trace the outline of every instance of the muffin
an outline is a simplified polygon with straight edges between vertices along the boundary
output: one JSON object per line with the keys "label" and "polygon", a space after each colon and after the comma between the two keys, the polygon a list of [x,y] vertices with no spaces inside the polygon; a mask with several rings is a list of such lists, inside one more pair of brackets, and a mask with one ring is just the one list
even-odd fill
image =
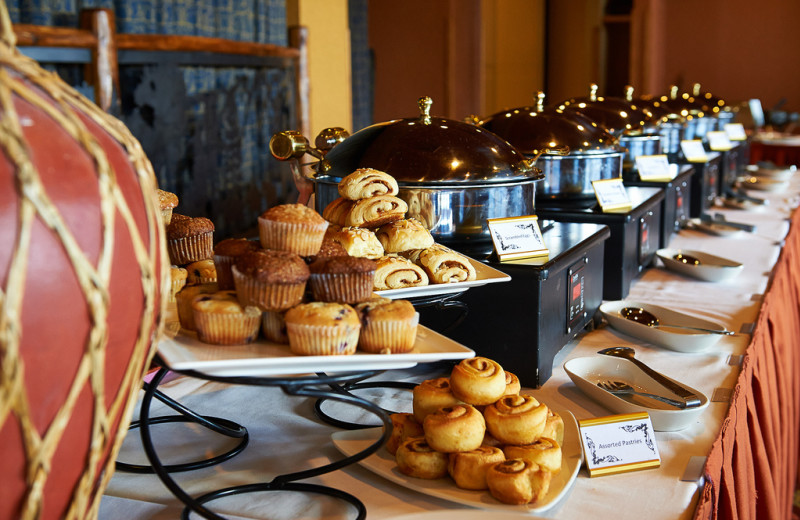
{"label": "muffin", "polygon": [[314,255],[319,251],[328,222],[314,210],[301,204],[285,204],[270,208],[258,218],[259,236],[260,242],[263,248],[287,251],[303,256],[309,256]]}
{"label": "muffin", "polygon": [[186,269],[176,266],[171,266],[170,271],[170,275],[171,289],[169,295],[168,301],[175,301],[175,295],[186,285],[188,273]]}
{"label": "muffin", "polygon": [[185,217],[183,218],[173,218],[166,228],[167,243],[168,251],[171,263],[177,265],[183,265],[213,257],[213,239],[214,225],[209,219],[202,217]]}
{"label": "muffin", "polygon": [[310,272],[309,284],[313,299],[317,301],[346,303],[351,304],[362,302],[370,298],[373,293],[372,288],[376,265],[374,261],[364,258],[348,256],[320,257],[309,266]]}
{"label": "muffin", "polygon": [[293,353],[301,355],[350,355],[355,353],[361,326],[357,315],[353,308],[346,304],[327,302],[311,302],[298,305],[286,312],[285,319],[290,348]]}
{"label": "muffin", "polygon": [[156,189],[157,198],[162,217],[165,225],[169,224],[171,220],[174,208],[178,205],[178,197],[173,193],[160,189]]}
{"label": "muffin", "polygon": [[217,277],[215,265],[213,259],[210,258],[190,263],[186,265],[187,277],[187,284],[192,285],[203,283],[211,283],[217,281]]}
{"label": "muffin", "polygon": [[224,345],[244,344],[252,341],[257,337],[260,328],[261,312],[258,308],[251,306],[242,307],[239,302],[234,291],[220,291],[218,292],[198,295],[192,301],[193,315],[199,339],[204,342],[213,344]]}
{"label": "muffin", "polygon": [[236,292],[242,305],[255,305],[265,311],[283,311],[299,304],[302,300],[310,273],[308,267],[301,257],[296,254],[285,251],[267,250],[260,249],[242,254],[235,259],[232,271]]}
{"label": "muffin", "polygon": [[188,330],[192,331],[196,330],[192,307],[192,303],[195,297],[201,294],[208,294],[217,292],[220,289],[216,283],[210,283],[188,286],[186,286],[175,294],[179,321],[182,328]]}
{"label": "muffin", "polygon": [[248,252],[260,249],[260,245],[258,242],[240,238],[230,238],[220,241],[214,248],[214,253],[213,257],[216,273],[217,281],[221,290],[231,290],[235,288],[231,267],[236,257]]}
{"label": "muffin", "polygon": [[277,312],[267,311],[262,313],[262,330],[266,338],[270,341],[283,344],[288,344],[289,342],[286,330],[285,317],[283,312]]}
{"label": "muffin", "polygon": [[359,348],[367,352],[376,353],[404,353],[412,350],[415,342],[419,317],[412,304],[406,300],[392,300],[381,298],[356,305],[355,309],[361,321],[362,327],[359,343]]}
{"label": "muffin", "polygon": [[326,233],[321,244],[319,251],[314,255],[309,256],[304,258],[309,265],[319,259],[340,256],[349,256],[347,250],[329,234]]}

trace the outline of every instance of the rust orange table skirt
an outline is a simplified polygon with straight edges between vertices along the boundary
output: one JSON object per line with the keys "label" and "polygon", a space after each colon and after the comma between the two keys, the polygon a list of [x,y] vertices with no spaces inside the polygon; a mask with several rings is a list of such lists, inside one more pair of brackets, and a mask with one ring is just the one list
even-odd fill
{"label": "rust orange table skirt", "polygon": [[798,478],[798,463],[800,436],[800,228],[800,212],[795,212],[781,257],[774,270],[771,285],[765,297],[752,340],[747,350],[728,414],[709,455],[705,469],[705,481],[694,519],[793,519],[792,504]]}
{"label": "rust orange table skirt", "polygon": [[754,164],[760,161],[770,161],[775,164],[781,166],[787,166],[796,165],[800,167],[800,145],[794,144],[776,144],[766,143],[759,141],[752,141],[750,145],[750,163]]}

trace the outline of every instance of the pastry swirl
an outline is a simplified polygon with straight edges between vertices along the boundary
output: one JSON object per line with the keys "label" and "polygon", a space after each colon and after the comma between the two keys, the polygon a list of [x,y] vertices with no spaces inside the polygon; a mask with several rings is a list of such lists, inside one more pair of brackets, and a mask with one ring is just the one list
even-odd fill
{"label": "pastry swirl", "polygon": [[506,386],[505,395],[511,395],[518,394],[521,390],[521,385],[519,380],[517,376],[509,371],[505,371]]}
{"label": "pastry swirl", "polygon": [[528,460],[553,473],[556,474],[561,470],[562,460],[562,451],[560,446],[555,440],[544,437],[540,437],[534,443],[520,446],[509,445],[503,446],[503,451],[507,459],[516,459],[516,458]]}
{"label": "pastry swirl", "polygon": [[402,443],[410,438],[424,436],[424,432],[421,425],[411,413],[395,413],[390,415],[390,419],[393,427],[391,434],[386,444],[387,451],[393,455],[395,455],[399,447]]}
{"label": "pastry swirl", "polygon": [[520,505],[538,501],[545,497],[549,489],[552,474],[530,461],[522,459],[507,459],[506,461],[495,464],[488,469],[486,474],[487,484],[490,492],[495,498],[504,503]]}
{"label": "pastry swirl", "polygon": [[427,444],[437,451],[448,453],[474,450],[481,446],[486,429],[483,415],[471,405],[465,404],[440,408],[435,412],[426,416],[423,423],[423,427]]}
{"label": "pastry swirl", "polygon": [[558,414],[549,409],[545,425],[545,426],[542,432],[542,437],[546,437],[555,440],[559,445],[563,445],[564,435],[564,422],[562,417]]}
{"label": "pastry swirl", "polygon": [[377,260],[377,264],[373,284],[375,290],[383,290],[422,286],[428,285],[429,280],[423,269],[404,258],[393,255],[385,255]]}
{"label": "pastry swirl", "polygon": [[435,244],[420,251],[415,262],[424,268],[430,279],[435,283],[448,283],[461,282],[475,280],[477,276],[476,270],[467,257],[448,248],[440,244]]}
{"label": "pastry swirl", "polygon": [[486,473],[489,467],[497,463],[505,460],[505,456],[502,450],[497,447],[485,446],[481,446],[478,448],[470,451],[453,453],[449,453],[448,469],[448,473],[459,488],[473,490],[480,490],[487,489],[486,477]]}
{"label": "pastry swirl", "polygon": [[431,248],[434,244],[434,240],[430,232],[418,221],[414,219],[401,219],[384,225],[375,233],[386,253],[398,253],[409,250]]}
{"label": "pastry swirl", "polygon": [[447,476],[448,454],[437,451],[427,444],[424,438],[410,438],[401,443],[396,452],[395,457],[399,471],[407,475],[418,478],[429,479],[435,479]]}
{"label": "pastry swirl", "polygon": [[334,200],[325,207],[322,213],[322,217],[326,220],[332,223],[342,227],[346,225],[345,222],[354,202],[345,198],[341,197]]}
{"label": "pastry swirl", "polygon": [[430,414],[443,407],[456,405],[462,403],[452,393],[448,377],[442,377],[423,381],[412,389],[412,399],[413,413],[419,422],[424,421],[425,417]]}
{"label": "pastry swirl", "polygon": [[387,195],[394,196],[398,194],[398,185],[396,180],[390,175],[382,171],[370,168],[360,168],[343,178],[338,185],[338,191],[341,196],[350,200],[356,200],[383,195]]}
{"label": "pastry swirl", "polygon": [[480,406],[492,404],[505,394],[506,386],[505,372],[501,366],[496,362],[487,358],[478,356],[473,358],[465,359],[455,366],[451,372],[450,381],[453,393],[458,399],[467,403]]}
{"label": "pastry swirl", "polygon": [[404,218],[406,212],[408,208],[406,202],[396,196],[382,195],[355,201],[346,216],[342,225],[347,226],[374,228],[379,227],[390,222]]}
{"label": "pastry swirl", "polygon": [[524,445],[533,443],[540,437],[545,426],[548,407],[531,396],[518,394],[505,396],[484,409],[484,414],[488,429],[492,436],[504,444]]}

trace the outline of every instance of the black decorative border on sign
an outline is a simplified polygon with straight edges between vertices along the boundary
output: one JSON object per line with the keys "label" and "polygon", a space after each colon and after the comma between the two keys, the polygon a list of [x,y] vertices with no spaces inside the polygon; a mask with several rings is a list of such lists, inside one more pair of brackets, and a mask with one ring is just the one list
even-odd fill
{"label": "black decorative border on sign", "polygon": [[655,446],[653,441],[649,434],[649,430],[648,426],[646,422],[643,422],[637,425],[627,425],[619,427],[624,431],[630,433],[639,432],[643,432],[643,434],[646,446],[650,449],[653,454],[657,453],[656,452]]}

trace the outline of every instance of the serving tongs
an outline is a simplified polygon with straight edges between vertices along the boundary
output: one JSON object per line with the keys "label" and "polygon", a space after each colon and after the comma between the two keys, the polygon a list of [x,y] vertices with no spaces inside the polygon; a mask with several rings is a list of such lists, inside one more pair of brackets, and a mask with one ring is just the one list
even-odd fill
{"label": "serving tongs", "polygon": [[748,195],[739,187],[734,190],[729,187],[724,187],[724,196],[731,198],[741,201],[741,200],[751,202],[755,204],[762,205],[769,205],[769,200]]}
{"label": "serving tongs", "polygon": [[686,408],[700,406],[702,401],[699,396],[646,365],[642,362],[635,358],[635,350],[629,347],[612,347],[598,351],[599,354],[626,359],[633,363],[655,381],[683,400]]}
{"label": "serving tongs", "polygon": [[754,225],[736,222],[728,221],[724,215],[720,213],[715,213],[713,216],[702,212],[699,218],[703,222],[711,224],[719,224],[734,228],[740,229],[749,232],[755,232],[756,226]]}

